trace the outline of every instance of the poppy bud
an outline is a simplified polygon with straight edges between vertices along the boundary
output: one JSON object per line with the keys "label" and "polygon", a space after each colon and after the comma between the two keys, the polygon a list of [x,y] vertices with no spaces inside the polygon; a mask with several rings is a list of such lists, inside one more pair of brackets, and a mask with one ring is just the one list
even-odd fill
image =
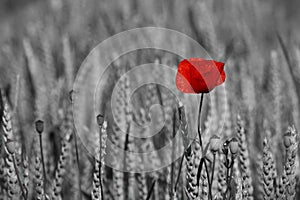
{"label": "poppy bud", "polygon": [[179,119],[182,120],[183,119],[184,111],[185,113],[184,108],[184,107],[182,102],[179,102],[178,113],[179,111]]}
{"label": "poppy bud", "polygon": [[183,103],[180,101],[177,103],[179,104],[179,108],[183,107]]}
{"label": "poppy bud", "polygon": [[36,130],[40,135],[43,131],[44,129],[44,122],[41,120],[39,120],[35,122]]}
{"label": "poppy bud", "polygon": [[219,150],[220,146],[220,137],[219,137],[215,135],[211,137],[210,140],[210,150],[213,152],[217,152]]}
{"label": "poppy bud", "polygon": [[291,136],[289,132],[288,132],[284,134],[284,145],[287,149],[288,148],[290,147],[292,143],[291,138]]}
{"label": "poppy bud", "polygon": [[230,142],[229,147],[232,154],[236,154],[237,153],[239,148],[238,145],[238,140],[236,138],[232,138],[232,140]]}
{"label": "poppy bud", "polygon": [[74,90],[71,90],[69,93],[69,98],[72,103],[74,99]]}
{"label": "poppy bud", "polygon": [[14,141],[8,141],[6,144],[6,146],[8,153],[13,154],[14,154],[15,150],[15,145]]}
{"label": "poppy bud", "polygon": [[100,114],[98,115],[97,116],[97,124],[100,126],[102,126],[104,122],[104,116]]}
{"label": "poppy bud", "polygon": [[223,147],[222,150],[225,155],[229,154],[228,153],[229,140],[227,140],[223,143]]}

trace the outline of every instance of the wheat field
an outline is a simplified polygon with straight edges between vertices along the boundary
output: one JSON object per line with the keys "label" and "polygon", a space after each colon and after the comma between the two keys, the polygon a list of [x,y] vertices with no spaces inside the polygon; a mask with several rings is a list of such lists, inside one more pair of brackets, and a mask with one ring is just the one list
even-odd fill
{"label": "wheat field", "polygon": [[[1,90],[0,107],[0,199],[42,199],[145,200],[192,200],[205,199],[209,200],[280,199],[285,200],[300,199],[299,133],[300,123],[300,41],[297,24],[297,2],[262,1],[258,0],[248,1],[230,0],[226,1],[186,0],[143,1],[135,0],[50,0],[15,2],[3,1],[0,5],[0,53],[0,86]],[[147,48],[139,49],[116,56],[124,48],[138,42],[155,41],[158,46],[166,44],[183,55],[194,55],[198,50],[193,49],[183,40],[155,32],[147,38],[139,35],[115,46],[110,46],[103,55],[95,46],[121,32],[142,27],[160,27],[182,33],[198,43],[212,59],[225,62],[226,82],[204,96],[200,121],[198,111],[200,95],[186,95],[172,92],[174,88],[172,74],[183,57],[162,49]],[[90,66],[94,69],[105,71],[105,78],[98,86],[97,101],[92,101],[96,92],[92,89],[100,78],[96,71],[83,71]],[[147,73],[137,72],[129,76],[122,76],[131,70],[148,63],[161,67],[148,68]],[[153,83],[136,88],[136,83],[150,78]],[[105,67],[106,59],[118,58]],[[82,78],[84,72],[90,74]]]}

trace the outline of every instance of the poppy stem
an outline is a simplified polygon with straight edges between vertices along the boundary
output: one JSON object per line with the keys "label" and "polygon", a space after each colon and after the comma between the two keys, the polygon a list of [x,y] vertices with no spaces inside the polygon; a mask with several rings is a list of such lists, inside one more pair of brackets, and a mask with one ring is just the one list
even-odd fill
{"label": "poppy stem", "polygon": [[230,186],[232,179],[233,171],[234,159],[235,159],[233,155],[231,157],[231,162],[230,167],[228,171],[230,170],[229,176],[228,179],[228,183],[227,190],[229,190],[229,198],[230,198],[232,190],[231,185]]}
{"label": "poppy stem", "polygon": [[202,153],[203,151],[203,147],[201,135],[201,113],[203,102],[204,97],[204,93],[201,94],[201,95],[199,107],[198,120],[198,132],[199,142],[201,147]]}
{"label": "poppy stem", "polygon": [[46,191],[46,179],[47,181],[46,176],[46,171],[44,159],[43,146],[42,139],[42,135],[43,134],[39,133],[40,149],[41,158],[42,162],[43,172],[43,178],[44,182],[43,186],[44,194]]}
{"label": "poppy stem", "polygon": [[204,166],[206,171],[208,186],[209,184],[209,190],[208,199],[213,200],[212,196],[212,192],[211,183],[212,180],[210,180],[210,175],[208,169],[209,171],[206,161],[206,159],[204,159]]}
{"label": "poppy stem", "polygon": [[146,200],[150,200],[152,194],[154,189],[155,183],[156,185],[156,180],[154,180],[151,186],[147,196],[146,199]]}
{"label": "poppy stem", "polygon": [[182,155],[180,162],[179,169],[177,177],[174,188],[174,192],[176,193],[177,189],[177,185],[178,185],[181,172],[184,158],[184,155]]}
{"label": "poppy stem", "polygon": [[99,151],[99,155],[100,153],[99,159],[100,163],[99,161],[99,178],[101,197],[104,198],[103,188],[102,181],[102,159],[101,161],[102,157],[102,125],[99,125],[99,144],[100,142]]}
{"label": "poppy stem", "polygon": [[[75,149],[76,157],[77,169],[79,174],[78,179],[78,187],[80,191],[79,194],[79,199],[82,200],[82,192],[81,185],[80,168],[80,162],[78,146],[77,138],[76,134],[75,130],[76,132],[75,126],[72,132],[74,139]],[[74,95],[74,90],[72,90],[69,92],[69,96],[71,105],[72,107]]]}
{"label": "poppy stem", "polygon": [[[175,138],[176,134],[176,111],[174,108],[173,115],[173,138]],[[174,162],[172,162],[171,167],[171,187],[173,190],[174,184]],[[172,155],[171,153],[172,161],[176,160],[175,159],[176,144],[176,140],[174,140],[174,142],[172,144],[172,153],[171,151]],[[179,170],[181,170],[180,167]],[[172,191],[170,192],[175,192],[173,191]]]}
{"label": "poppy stem", "polygon": [[102,153],[103,155],[102,148],[102,131],[104,120],[104,116],[100,114],[96,116],[96,118],[99,129],[99,170],[98,168],[99,172],[99,179],[101,194],[102,199],[104,196],[103,190],[102,175]]}
{"label": "poppy stem", "polygon": [[216,158],[216,154],[214,151],[213,156],[213,161],[212,172],[210,182],[209,190],[211,198],[212,198],[212,188],[214,176],[215,164]]}
{"label": "poppy stem", "polygon": [[[74,129],[73,133],[74,139],[76,157],[77,167],[79,169],[77,169],[80,175],[80,171],[79,156],[78,145],[77,141],[77,137]],[[81,191],[81,180],[80,176],[79,174],[78,181],[78,186],[80,191]],[[82,195],[81,192],[79,194],[80,199],[82,199]]]}

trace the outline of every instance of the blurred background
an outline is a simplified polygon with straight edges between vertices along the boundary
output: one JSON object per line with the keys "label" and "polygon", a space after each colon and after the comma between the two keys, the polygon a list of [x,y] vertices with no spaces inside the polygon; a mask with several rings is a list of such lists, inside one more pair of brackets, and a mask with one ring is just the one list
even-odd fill
{"label": "blurred background", "polygon": [[[244,92],[245,96],[249,96],[249,84],[245,84],[246,90],[241,89],[246,78],[253,82],[253,89],[257,94],[251,98],[257,102],[253,102],[256,109],[262,104],[263,108],[269,107],[262,102],[268,102],[272,97],[272,82],[270,72],[273,65],[278,65],[278,71],[285,84],[279,84],[282,89],[292,85],[297,88],[297,76],[293,78],[294,74],[300,71],[297,65],[297,56],[299,52],[299,28],[298,24],[299,14],[295,11],[299,2],[295,0],[289,1],[270,0],[264,1],[257,0],[246,2],[237,0],[217,1],[190,0],[186,1],[175,0],[155,1],[117,0],[113,1],[105,0],[89,0],[85,1],[75,0],[51,0],[47,1],[29,0],[19,0],[13,1],[3,0],[0,4],[0,29],[1,33],[0,40],[1,45],[0,64],[0,85],[10,91],[11,101],[15,98],[13,90],[17,88],[15,84],[20,82],[19,97],[23,103],[18,107],[23,111],[19,114],[31,122],[34,115],[31,111],[35,106],[32,100],[37,94],[35,84],[44,82],[38,76],[42,74],[49,78],[48,82],[62,80],[72,82],[83,60],[94,46],[109,37],[122,31],[137,27],[154,26],[170,28],[186,34],[200,43],[215,60],[228,60],[226,69],[229,74],[227,87],[231,97],[242,100],[242,95],[235,95]],[[278,41],[278,34],[286,48],[285,55]],[[72,70],[68,69],[67,65],[71,65]],[[68,75],[71,70],[75,74]],[[241,79],[240,73],[246,77]],[[289,62],[293,69],[288,67]],[[272,51],[274,57],[270,56]],[[281,95],[287,98],[287,95]]]}

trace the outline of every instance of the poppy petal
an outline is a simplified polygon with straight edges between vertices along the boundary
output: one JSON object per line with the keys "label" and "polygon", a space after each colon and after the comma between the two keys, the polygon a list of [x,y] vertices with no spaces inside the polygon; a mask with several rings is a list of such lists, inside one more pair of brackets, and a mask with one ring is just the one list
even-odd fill
{"label": "poppy petal", "polygon": [[190,63],[186,60],[184,60],[180,62],[178,66],[178,69],[176,77],[176,85],[178,89],[179,90],[184,93],[195,93],[195,92],[191,86],[190,81],[191,80],[190,73]]}
{"label": "poppy petal", "polygon": [[176,78],[176,85],[179,90],[184,93],[207,93],[225,81],[226,77],[224,70],[224,63],[211,60],[205,60],[201,58],[191,58],[189,59],[185,59],[179,63]]}
{"label": "poppy petal", "polygon": [[219,79],[217,83],[217,85],[220,85],[225,82],[226,76],[225,72],[223,70],[222,72]]}

